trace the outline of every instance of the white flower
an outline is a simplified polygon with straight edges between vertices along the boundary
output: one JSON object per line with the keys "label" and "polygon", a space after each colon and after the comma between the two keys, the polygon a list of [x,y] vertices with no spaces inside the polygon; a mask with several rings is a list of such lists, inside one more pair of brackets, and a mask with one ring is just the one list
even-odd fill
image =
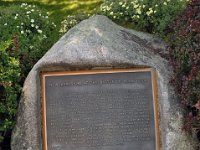
{"label": "white flower", "polygon": [[55,28],[56,26],[56,25],[53,21],[52,24]]}
{"label": "white flower", "polygon": [[141,7],[145,8],[147,6],[144,5]]}
{"label": "white flower", "polygon": [[24,31],[22,29],[21,34],[24,34]]}
{"label": "white flower", "polygon": [[148,9],[151,11],[154,9],[150,8]]}
{"label": "white flower", "polygon": [[156,7],[158,7],[157,3],[155,6]]}
{"label": "white flower", "polygon": [[16,14],[16,16],[19,16],[19,14]]}
{"label": "white flower", "polygon": [[41,34],[42,32],[42,30],[37,30],[37,32]]}
{"label": "white flower", "polygon": [[26,6],[27,6],[27,3],[23,3],[22,2],[21,7]]}
{"label": "white flower", "polygon": [[41,16],[41,13],[38,15]]}
{"label": "white flower", "polygon": [[5,23],[4,26],[7,26],[7,23]]}
{"label": "white flower", "polygon": [[138,5],[134,5],[134,8],[138,8],[139,5],[137,4]]}
{"label": "white flower", "polygon": [[42,35],[44,36],[42,37],[46,39],[48,37],[46,35]]}
{"label": "white flower", "polygon": [[31,19],[31,23],[34,23],[34,19]]}
{"label": "white flower", "polygon": [[136,13],[141,14],[142,13],[140,8],[138,8],[137,10],[136,8]]}
{"label": "white flower", "polygon": [[48,18],[48,16],[45,16],[45,18]]}
{"label": "white flower", "polygon": [[19,26],[16,27],[19,28]]}
{"label": "white flower", "polygon": [[23,21],[21,24],[22,25],[24,25]]}
{"label": "white flower", "polygon": [[107,6],[106,9],[106,10],[110,11],[111,9],[112,8]]}
{"label": "white flower", "polygon": [[31,23],[31,27],[34,27],[36,25],[32,24]]}
{"label": "white flower", "polygon": [[32,46],[29,46],[30,49],[33,49],[34,46],[30,45]]}
{"label": "white flower", "polygon": [[38,29],[40,27],[36,25],[35,28]]}
{"label": "white flower", "polygon": [[134,15],[130,18],[135,19],[136,16]]}
{"label": "white flower", "polygon": [[122,5],[124,3],[120,2],[119,1],[119,5]]}
{"label": "white flower", "polygon": [[152,9],[148,9],[150,10],[146,12],[147,16],[150,16],[154,11]]}
{"label": "white flower", "polygon": [[113,12],[110,12],[110,15],[113,15]]}
{"label": "white flower", "polygon": [[26,14],[30,14],[32,12],[28,11],[27,10]]}
{"label": "white flower", "polygon": [[17,16],[15,16],[14,18],[16,21],[17,17]]}
{"label": "white flower", "polygon": [[28,33],[32,32],[30,30],[26,30],[27,34]]}
{"label": "white flower", "polygon": [[165,2],[162,4],[167,5],[167,3]]}
{"label": "white flower", "polygon": [[34,9],[31,9],[32,12],[34,12]]}

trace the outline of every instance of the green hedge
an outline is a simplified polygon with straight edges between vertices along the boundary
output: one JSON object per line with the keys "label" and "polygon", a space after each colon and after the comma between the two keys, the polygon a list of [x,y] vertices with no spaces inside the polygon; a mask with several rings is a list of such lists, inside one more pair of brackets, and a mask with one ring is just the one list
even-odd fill
{"label": "green hedge", "polygon": [[18,102],[17,99],[19,92],[20,94],[21,86],[19,85],[21,69],[20,68],[19,59],[14,56],[13,47],[14,49],[13,42],[10,40],[7,41],[3,42],[0,43],[0,90],[1,88],[0,95],[0,119],[1,117],[0,124],[0,143],[3,139],[3,135],[4,131],[5,131],[12,127],[14,122],[13,122],[17,107]]}

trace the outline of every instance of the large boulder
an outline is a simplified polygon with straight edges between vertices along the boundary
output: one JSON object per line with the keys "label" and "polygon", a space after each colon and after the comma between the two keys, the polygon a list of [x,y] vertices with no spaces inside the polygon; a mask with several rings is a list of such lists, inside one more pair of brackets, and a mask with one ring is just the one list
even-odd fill
{"label": "large boulder", "polygon": [[42,71],[85,70],[110,67],[111,68],[134,68],[151,67],[156,69],[157,73],[159,103],[160,122],[161,139],[161,146],[163,150],[194,150],[193,146],[187,135],[181,129],[183,125],[183,120],[182,111],[180,108],[173,86],[169,84],[170,79],[173,74],[172,69],[165,58],[160,56],[165,56],[167,52],[165,45],[161,40],[156,38],[151,35],[131,30],[126,29],[117,25],[104,16],[95,16],[83,21],[74,27],[59,40],[35,65],[29,74],[24,84],[18,111],[17,119],[17,123],[13,131],[12,138],[12,150],[42,150],[41,117],[41,98],[40,75]]}

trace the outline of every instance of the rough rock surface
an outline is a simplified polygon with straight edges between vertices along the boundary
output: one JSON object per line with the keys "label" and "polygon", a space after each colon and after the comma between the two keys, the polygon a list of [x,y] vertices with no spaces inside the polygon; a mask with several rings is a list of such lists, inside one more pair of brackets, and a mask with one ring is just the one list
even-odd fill
{"label": "rough rock surface", "polygon": [[104,16],[95,16],[83,21],[68,32],[37,62],[29,74],[24,84],[22,96],[21,97],[16,125],[12,135],[12,150],[42,150],[41,122],[40,75],[41,71],[84,70],[97,68],[100,67],[117,67],[115,68],[124,67],[130,68],[137,67],[151,67],[157,69],[158,81],[159,103],[160,119],[161,141],[161,146],[163,150],[193,150],[192,142],[181,129],[183,124],[182,119],[182,112],[177,101],[176,94],[174,93],[174,89],[169,83],[170,77],[172,74],[172,70],[168,65],[168,61],[153,52],[156,48],[163,55],[167,53],[165,46],[160,40],[148,34],[126,29],[117,25]]}

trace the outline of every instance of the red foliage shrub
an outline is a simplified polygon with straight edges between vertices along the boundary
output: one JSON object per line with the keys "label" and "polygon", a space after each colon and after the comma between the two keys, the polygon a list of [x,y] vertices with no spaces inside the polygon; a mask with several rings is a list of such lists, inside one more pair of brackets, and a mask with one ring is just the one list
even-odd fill
{"label": "red foliage shrub", "polygon": [[192,0],[185,10],[183,11],[181,15],[177,17],[169,27],[169,40],[170,62],[174,69],[175,76],[173,77],[172,82],[177,88],[177,92],[181,100],[181,102],[186,110],[186,116],[184,129],[185,129],[191,132],[194,131],[197,133],[200,132],[200,0]]}

